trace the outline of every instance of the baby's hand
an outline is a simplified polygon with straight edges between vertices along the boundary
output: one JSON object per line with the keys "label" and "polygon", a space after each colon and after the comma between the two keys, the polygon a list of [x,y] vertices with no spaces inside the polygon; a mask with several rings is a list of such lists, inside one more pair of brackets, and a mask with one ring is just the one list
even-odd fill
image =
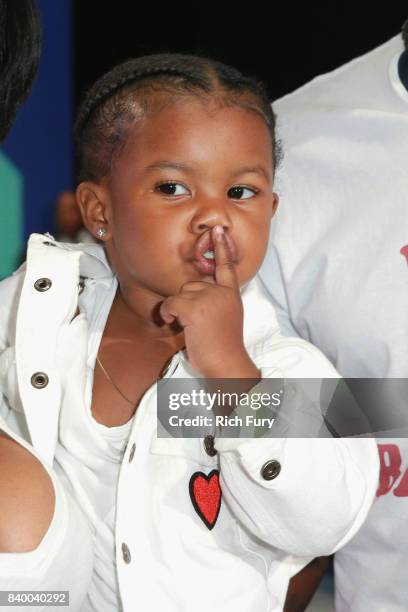
{"label": "baby's hand", "polygon": [[247,354],[243,341],[243,308],[237,275],[222,226],[215,226],[212,230],[215,258],[215,283],[192,281],[183,285],[178,295],[167,298],[161,305],[160,313],[164,321],[169,324],[176,319],[184,329],[187,354],[192,367],[206,378],[259,378],[259,372]]}

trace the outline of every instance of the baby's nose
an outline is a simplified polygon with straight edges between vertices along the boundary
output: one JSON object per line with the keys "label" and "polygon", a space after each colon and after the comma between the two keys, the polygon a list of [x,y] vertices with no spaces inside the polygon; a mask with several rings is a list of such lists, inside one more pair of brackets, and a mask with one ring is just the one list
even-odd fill
{"label": "baby's nose", "polygon": [[196,210],[191,223],[192,229],[195,233],[200,233],[207,230],[211,230],[216,225],[222,226],[225,231],[232,229],[232,221],[224,205],[218,205],[214,204],[210,206],[200,207]]}

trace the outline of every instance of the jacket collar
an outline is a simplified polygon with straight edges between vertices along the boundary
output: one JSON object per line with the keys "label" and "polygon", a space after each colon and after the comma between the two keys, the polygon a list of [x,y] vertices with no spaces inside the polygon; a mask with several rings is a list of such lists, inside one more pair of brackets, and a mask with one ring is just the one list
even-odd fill
{"label": "jacket collar", "polygon": [[34,244],[41,243],[56,247],[71,252],[80,252],[80,276],[87,278],[101,279],[102,278],[112,278],[114,273],[110,265],[103,247],[99,244],[81,243],[72,243],[58,242],[50,233],[43,234],[33,234],[30,236],[29,245]]}
{"label": "jacket collar", "polygon": [[[241,288],[241,293],[244,310],[244,339],[246,346],[255,344],[279,332],[279,327],[274,307],[268,298],[258,275]],[[33,234],[30,239],[30,243],[44,242],[44,240],[61,249],[71,252],[80,252],[79,268],[81,277],[97,279],[114,278],[115,274],[107,258],[105,250],[100,244],[79,243],[75,244],[58,242],[49,234]]]}

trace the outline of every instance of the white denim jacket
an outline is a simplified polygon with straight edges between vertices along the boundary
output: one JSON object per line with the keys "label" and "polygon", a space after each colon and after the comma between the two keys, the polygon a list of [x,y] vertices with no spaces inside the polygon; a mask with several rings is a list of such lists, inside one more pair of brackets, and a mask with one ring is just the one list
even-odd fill
{"label": "white denim jacket", "polygon": [[[120,472],[117,498],[116,555],[120,594],[125,612],[192,612],[269,612],[282,610],[289,579],[315,556],[330,554],[346,543],[361,526],[373,501],[378,479],[378,459],[375,443],[369,439],[243,438],[215,438],[216,453],[208,454],[202,439],[168,439],[156,437],[156,385],[151,385],[137,409]],[[0,283],[0,389],[4,395],[0,407],[0,421],[31,442],[46,464],[52,464],[58,439],[59,414],[62,401],[84,402],[85,376],[88,354],[88,335],[95,333],[102,337],[103,329],[94,326],[103,303],[112,299],[118,284],[100,245],[69,245],[56,243],[51,236],[34,234],[29,241],[27,261],[13,276]],[[280,336],[274,311],[255,278],[242,291],[245,317],[244,338],[248,352],[265,377],[334,378],[339,375],[318,350],[302,340]],[[183,350],[173,357],[167,376],[188,378],[195,375]],[[92,287],[93,303],[86,316],[75,317],[81,276],[85,281],[84,293]],[[75,333],[75,350],[69,359],[61,346],[71,325]],[[271,479],[265,478],[265,463],[281,467]],[[195,474],[197,488],[189,484]]]}

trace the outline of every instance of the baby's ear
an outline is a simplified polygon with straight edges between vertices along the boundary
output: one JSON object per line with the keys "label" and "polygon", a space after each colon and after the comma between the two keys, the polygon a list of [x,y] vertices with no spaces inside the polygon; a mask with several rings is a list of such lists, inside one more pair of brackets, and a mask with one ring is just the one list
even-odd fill
{"label": "baby's ear", "polygon": [[272,219],[277,210],[279,202],[279,196],[274,192],[272,193],[271,208],[271,217]]}
{"label": "baby's ear", "polygon": [[95,183],[91,181],[84,181],[79,184],[76,191],[77,202],[80,209],[84,225],[92,235],[100,239],[110,239],[109,217],[110,218],[108,205],[109,199],[105,188],[100,184]]}

